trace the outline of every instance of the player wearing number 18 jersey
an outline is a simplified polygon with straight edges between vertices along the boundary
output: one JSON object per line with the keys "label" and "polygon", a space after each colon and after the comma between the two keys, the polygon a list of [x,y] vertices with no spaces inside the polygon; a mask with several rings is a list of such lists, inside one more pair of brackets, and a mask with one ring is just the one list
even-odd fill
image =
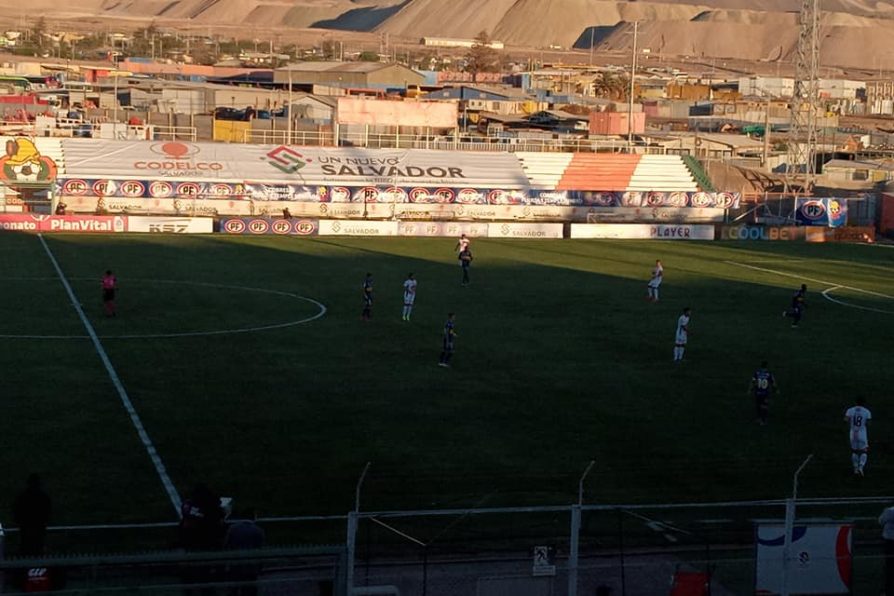
{"label": "player wearing number 18 jersey", "polygon": [[751,391],[754,395],[757,418],[762,426],[767,423],[770,393],[776,389],[776,385],[774,376],[768,369],[768,363],[763,361],[760,368],[753,375],[751,381]]}
{"label": "player wearing number 18 jersey", "polygon": [[865,407],[865,400],[861,398],[856,399],[857,405],[848,409],[845,414],[845,420],[849,425],[849,435],[851,447],[853,472],[857,475],[863,476],[864,472],[864,468],[868,458],[868,424],[872,417],[870,410]]}

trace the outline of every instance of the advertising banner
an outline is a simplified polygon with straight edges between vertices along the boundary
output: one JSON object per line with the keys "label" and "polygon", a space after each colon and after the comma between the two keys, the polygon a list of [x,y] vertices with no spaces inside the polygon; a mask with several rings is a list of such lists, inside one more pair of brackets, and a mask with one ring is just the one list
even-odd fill
{"label": "advertising banner", "polygon": [[190,234],[213,233],[214,223],[212,218],[172,217],[127,216],[128,232],[157,233],[175,233]]}
{"label": "advertising banner", "polygon": [[720,240],[774,241],[803,241],[806,237],[806,228],[802,227],[788,226],[774,226],[743,225],[739,226],[724,226],[720,227]]}
{"label": "advertising banner", "polygon": [[491,152],[485,153],[403,149],[329,148],[212,143],[196,143],[177,141],[144,142],[71,138],[62,142],[67,177],[104,179],[137,178],[145,179],[258,181],[266,183],[284,183],[308,186],[392,186],[525,188],[529,181],[517,157],[509,153]]}
{"label": "advertising banner", "polygon": [[395,221],[335,220],[321,220],[319,223],[319,235],[326,235],[369,236],[394,236],[398,235],[399,222]]}
{"label": "advertising banner", "polygon": [[660,207],[683,208],[703,208],[734,209],[739,207],[741,197],[740,193],[706,192],[642,192],[638,191],[616,192],[582,191],[568,190],[570,191],[541,191],[539,196],[545,201],[551,201],[555,204],[584,205],[590,206],[651,208]]}
{"label": "advertising banner", "polygon": [[593,223],[612,222],[616,223],[657,222],[703,223],[723,223],[725,215],[725,210],[717,208],[687,208],[665,207],[640,208],[620,207],[606,207],[602,208],[591,208],[588,220]]}
{"label": "advertising banner", "polygon": [[[112,197],[97,197],[82,196],[78,197],[60,197],[68,212],[93,213],[100,211],[128,214],[195,216],[240,215],[250,215],[265,207],[249,201],[236,200],[232,201],[221,200],[163,199],[148,199]],[[281,215],[283,204],[279,204],[269,208]]]}
{"label": "advertising banner", "polygon": [[398,230],[400,236],[446,237],[458,237],[463,234],[472,237],[486,237],[488,234],[488,224],[484,223],[460,222],[400,222]]}
{"label": "advertising banner", "polygon": [[851,594],[852,546],[852,526],[848,524],[835,524],[797,525],[793,527],[791,541],[791,553],[788,564],[786,587],[783,577],[785,531],[783,523],[761,523],[756,530],[756,555],[755,594],[778,594],[783,592],[784,586],[791,594]]}
{"label": "advertising banner", "polygon": [[563,238],[563,234],[564,224],[558,223],[492,223],[488,225],[488,237],[495,238],[524,238],[528,239],[541,238]]}
{"label": "advertising banner", "polygon": [[845,227],[826,228],[814,227],[806,228],[806,238],[807,242],[862,242],[871,243],[875,241],[875,228],[866,226],[862,227],[858,226],[843,226]]}
{"label": "advertising banner", "polygon": [[836,227],[847,225],[847,199],[841,198],[797,198],[796,203],[796,221],[801,225]]}
{"label": "advertising banner", "polygon": [[451,101],[442,102],[432,101],[385,101],[356,97],[339,97],[336,114],[339,124],[354,124],[374,126],[395,126],[429,128],[456,128],[458,116],[458,103]]}
{"label": "advertising banner", "polygon": [[677,240],[713,240],[715,232],[714,226],[710,225],[639,224],[571,224],[570,238],[646,239]]}
{"label": "advertising banner", "polygon": [[92,216],[70,215],[63,216],[49,215],[15,214],[0,214],[0,231],[48,232],[108,233],[127,232],[127,216]]}
{"label": "advertising banner", "polygon": [[259,217],[238,217],[236,218],[224,218],[218,221],[218,232],[234,235],[288,235],[305,236],[316,235],[319,230],[319,221],[310,219],[275,219]]}

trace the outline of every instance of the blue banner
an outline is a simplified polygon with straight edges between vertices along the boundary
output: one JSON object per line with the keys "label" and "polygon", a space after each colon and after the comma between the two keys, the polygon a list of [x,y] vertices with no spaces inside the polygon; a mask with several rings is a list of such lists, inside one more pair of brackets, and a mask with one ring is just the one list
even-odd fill
{"label": "blue banner", "polygon": [[806,225],[832,227],[840,227],[847,224],[847,199],[843,198],[797,198],[796,203],[796,211],[795,218],[799,225]]}

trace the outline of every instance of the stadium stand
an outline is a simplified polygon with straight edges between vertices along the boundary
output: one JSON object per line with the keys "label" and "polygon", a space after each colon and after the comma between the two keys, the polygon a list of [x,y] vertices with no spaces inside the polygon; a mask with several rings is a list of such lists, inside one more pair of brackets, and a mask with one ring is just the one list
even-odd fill
{"label": "stadium stand", "polygon": [[698,190],[698,185],[690,169],[680,156],[670,155],[602,154],[598,153],[552,154],[519,152],[518,156],[533,188],[540,189],[608,191],[634,191],[693,192]]}
{"label": "stadium stand", "polygon": [[687,167],[688,167],[701,190],[708,192],[717,192],[707,173],[698,160],[690,155],[684,155],[683,160]]}

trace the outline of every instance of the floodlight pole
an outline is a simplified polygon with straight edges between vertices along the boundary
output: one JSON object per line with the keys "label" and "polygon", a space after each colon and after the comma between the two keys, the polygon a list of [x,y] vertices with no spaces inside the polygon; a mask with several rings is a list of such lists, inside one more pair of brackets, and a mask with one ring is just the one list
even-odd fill
{"label": "floodlight pole", "polygon": [[632,61],[631,67],[628,106],[628,132],[627,139],[629,152],[632,148],[633,130],[633,125],[632,121],[634,97],[635,85],[635,77],[637,65],[637,48],[638,26],[638,21],[634,22]]}
{"label": "floodlight pole", "polygon": [[361,489],[371,462],[367,462],[358,480],[355,490],[355,494],[354,509],[348,514],[346,548],[347,553],[346,560],[346,571],[345,575],[346,589],[346,596],[352,596],[354,589],[354,567],[356,547],[356,535],[359,518],[360,498]]}
{"label": "floodlight pole", "polygon": [[583,504],[583,486],[586,478],[595,464],[595,460],[591,460],[582,475],[579,481],[578,500],[577,504],[572,506],[571,511],[571,532],[569,553],[568,574],[568,596],[577,596],[578,580],[579,552],[579,540],[581,521],[581,508]]}
{"label": "floodlight pole", "polygon": [[786,512],[784,528],[784,539],[781,596],[789,596],[788,581],[788,571],[792,538],[795,516],[795,510],[798,486],[798,479],[799,475],[812,458],[814,454],[810,454],[795,472],[793,476],[793,486],[792,497],[786,501]]}

